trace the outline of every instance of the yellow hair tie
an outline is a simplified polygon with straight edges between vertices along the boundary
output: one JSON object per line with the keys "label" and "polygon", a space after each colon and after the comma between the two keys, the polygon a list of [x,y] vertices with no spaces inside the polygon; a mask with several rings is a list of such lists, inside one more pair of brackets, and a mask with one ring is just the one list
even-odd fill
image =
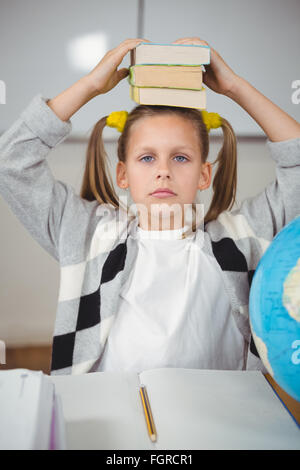
{"label": "yellow hair tie", "polygon": [[201,112],[203,121],[206,127],[208,132],[209,132],[211,128],[217,128],[221,126],[222,124],[222,119],[220,115],[218,113],[208,112],[206,110],[202,110]]}
{"label": "yellow hair tie", "polygon": [[[128,111],[116,111],[111,113],[107,118],[106,123],[108,126],[117,128],[118,131],[122,133],[127,120],[128,115]],[[212,112],[208,112],[205,110],[201,111],[203,121],[206,127],[208,132],[209,132],[211,128],[219,128],[222,124],[222,120],[221,116],[217,113]]]}
{"label": "yellow hair tie", "polygon": [[128,115],[128,111],[116,111],[116,112],[109,113],[111,114],[107,117],[106,123],[108,126],[117,128],[118,132],[123,132],[124,127],[127,120]]}

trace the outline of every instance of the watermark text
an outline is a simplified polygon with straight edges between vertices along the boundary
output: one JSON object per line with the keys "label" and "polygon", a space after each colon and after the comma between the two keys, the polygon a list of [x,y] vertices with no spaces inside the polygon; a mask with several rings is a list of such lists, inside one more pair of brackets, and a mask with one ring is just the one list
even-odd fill
{"label": "watermark text", "polygon": [[292,348],[295,349],[295,350],[292,355],[291,358],[292,363],[296,365],[300,364],[300,340],[294,340],[292,344]]}
{"label": "watermark text", "polygon": [[291,99],[293,104],[299,104],[300,102],[300,80],[294,80],[291,85],[293,89],[297,89],[292,93]]}
{"label": "watermark text", "polygon": [[157,231],[166,230],[171,230],[182,227],[184,232],[189,233],[198,231],[199,238],[204,230],[204,218],[205,212],[203,203],[196,203],[184,204],[174,203],[172,204],[163,202],[150,204],[136,203],[129,205],[126,196],[119,196],[119,206],[120,210],[114,213],[111,204],[100,204],[95,214],[102,219],[96,230],[96,235],[102,239],[113,239],[117,238],[126,239],[128,235],[129,220],[138,219],[140,226],[145,230]]}
{"label": "watermark text", "polygon": [[2,364],[6,364],[6,346],[4,341],[0,340],[0,365]]}
{"label": "watermark text", "polygon": [[0,80],[0,104],[6,104],[6,85],[4,81],[2,80]]}

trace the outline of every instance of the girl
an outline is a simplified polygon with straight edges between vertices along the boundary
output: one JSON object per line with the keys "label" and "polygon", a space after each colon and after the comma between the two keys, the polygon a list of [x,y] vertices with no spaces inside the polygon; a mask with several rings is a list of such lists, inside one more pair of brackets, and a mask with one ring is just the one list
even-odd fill
{"label": "girl", "polygon": [[[214,91],[232,99],[250,114],[266,133],[268,147],[277,165],[276,179],[259,194],[244,201],[239,209],[231,211],[236,189],[236,138],[230,125],[224,118],[193,109],[162,106],[137,106],[127,116],[126,112],[105,116],[96,123],[88,144],[85,173],[80,196],[76,195],[72,187],[54,179],[46,162],[50,150],[64,140],[71,130],[70,117],[92,98],[109,91],[128,75],[128,69],[117,69],[126,54],[145,39],[128,39],[109,52],[90,73],[53,99],[47,100],[38,94],[11,127],[0,138],[0,183],[1,193],[14,212],[36,240],[60,263],[61,277],[51,365],[51,374],[77,374],[98,371],[130,370],[136,372],[155,367],[175,367],[221,369],[264,369],[251,338],[248,310],[249,287],[260,258],[278,231],[300,213],[300,125],[231,69],[212,47],[211,62],[206,68],[204,83]],[[211,164],[207,162],[209,147],[208,132],[211,126],[223,128],[224,142],[216,161],[218,165],[213,184],[213,199],[202,225],[176,216],[184,205],[195,205],[196,193],[209,187],[212,175]],[[121,188],[129,189],[137,211],[130,215],[122,208],[111,182],[101,133],[106,124],[117,126],[121,133],[118,143],[117,185]],[[208,44],[198,38],[184,38],[173,42],[179,44]],[[167,212],[164,208],[174,206],[176,211],[170,216],[171,228],[163,227]],[[167,188],[171,193],[154,193],[161,188]],[[153,216],[148,214],[154,206]]]}

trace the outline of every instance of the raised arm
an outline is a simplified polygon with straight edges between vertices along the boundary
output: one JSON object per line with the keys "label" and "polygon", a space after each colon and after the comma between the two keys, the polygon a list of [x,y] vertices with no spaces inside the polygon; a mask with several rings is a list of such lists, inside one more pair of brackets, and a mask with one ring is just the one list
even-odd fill
{"label": "raised arm", "polygon": [[243,108],[261,127],[268,137],[267,144],[271,157],[276,163],[276,179],[272,182],[260,193],[243,201],[240,209],[235,210],[230,213],[221,214],[219,221],[228,228],[230,234],[233,226],[235,235],[242,238],[258,236],[264,249],[277,233],[284,226],[300,214],[300,124],[262,94],[243,78],[239,77],[229,66],[215,49],[210,46],[205,40],[195,37],[177,39],[173,44],[192,44],[209,45],[211,49],[211,59],[210,64],[205,66],[206,71],[203,80],[206,85],[215,92],[231,98]]}
{"label": "raised arm", "polygon": [[127,53],[141,42],[151,42],[145,39],[127,39],[115,48],[107,52],[99,63],[90,73],[79,80],[74,84],[54,98],[48,101],[48,105],[62,121],[68,121],[72,115],[76,113],[80,108],[93,98],[101,94],[105,94],[117,85],[123,79],[128,75],[129,71],[127,68],[116,69],[120,64]]}
{"label": "raised arm", "polygon": [[231,88],[226,94],[244,109],[258,124],[263,130],[271,142],[278,142],[292,139],[300,137],[300,124],[260,92],[248,82],[244,78],[236,76],[234,80]]}
{"label": "raised arm", "polygon": [[[88,201],[78,196],[71,186],[55,179],[51,172],[46,159],[50,151],[64,140],[71,130],[71,124],[70,117],[82,106],[95,96],[109,91],[127,74],[126,69],[116,70],[126,53],[144,39],[128,39],[106,54],[92,72],[54,98],[49,100],[40,95],[35,96],[27,107],[13,124],[0,138],[0,194],[7,203],[12,211],[37,242],[57,260],[62,258],[61,239],[68,239],[68,256],[75,250],[72,244],[81,236],[80,231],[87,227],[92,230],[90,221],[97,208],[97,201]],[[68,238],[65,231],[73,235]]]}
{"label": "raised arm", "polygon": [[[211,47],[211,59],[210,64],[205,66],[206,71],[203,80],[207,86],[218,94],[222,94],[232,99],[244,109],[258,124],[263,130],[271,142],[277,142],[296,138],[300,137],[300,124],[255,88],[245,79],[239,76],[233,71],[216,50]],[[180,38],[172,43],[177,44],[190,44],[209,45],[207,42],[196,37]]]}

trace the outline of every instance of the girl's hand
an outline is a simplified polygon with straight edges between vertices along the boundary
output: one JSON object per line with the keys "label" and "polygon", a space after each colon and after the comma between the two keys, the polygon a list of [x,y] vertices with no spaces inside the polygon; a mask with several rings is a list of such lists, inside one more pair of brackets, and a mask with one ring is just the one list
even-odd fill
{"label": "girl's hand", "polygon": [[231,92],[237,79],[239,78],[218,53],[218,52],[211,47],[207,42],[196,37],[192,37],[188,38],[181,38],[173,42],[172,44],[194,44],[205,45],[210,47],[211,53],[210,64],[204,66],[206,71],[203,75],[203,83],[215,92],[220,94],[227,95]]}
{"label": "girl's hand", "polygon": [[113,88],[123,79],[129,74],[128,68],[117,69],[120,64],[127,53],[141,42],[151,42],[145,39],[127,39],[112,50],[108,51],[99,63],[87,76],[87,78],[93,86],[93,90],[95,91],[94,96],[101,94],[105,94]]}

